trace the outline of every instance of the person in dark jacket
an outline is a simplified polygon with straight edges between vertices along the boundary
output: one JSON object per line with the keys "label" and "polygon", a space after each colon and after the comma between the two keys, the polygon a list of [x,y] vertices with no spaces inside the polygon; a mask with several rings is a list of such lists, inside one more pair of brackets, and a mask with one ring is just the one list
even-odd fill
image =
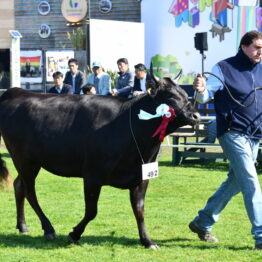
{"label": "person in dark jacket", "polygon": [[119,60],[118,58],[117,64],[119,71],[119,76],[117,80],[116,86],[112,91],[112,95],[115,96],[120,96],[128,98],[132,97],[132,93],[134,84],[134,76],[133,72],[129,69],[129,64],[127,59],[125,58],[120,58]]}
{"label": "person in dark jacket", "polygon": [[203,208],[189,225],[189,227],[201,240],[209,242],[215,242],[219,241],[215,237],[211,235],[211,230],[213,226],[218,220],[220,214],[232,197],[241,192],[243,196],[245,207],[252,226],[252,233],[254,237],[256,249],[262,249],[262,197],[261,190],[255,166],[256,157],[258,153],[259,141],[262,137],[262,90],[257,87],[262,87],[262,33],[257,31],[250,31],[245,34],[241,40],[238,53],[234,56],[219,62],[213,69],[213,73],[219,77],[224,81],[225,85],[214,76],[210,76],[207,83],[201,75],[195,79],[193,85],[197,93],[197,101],[201,103],[207,102],[210,98],[214,97],[215,108],[216,112],[217,134],[220,144],[224,152],[230,163],[229,172],[226,180],[208,200],[206,206]]}
{"label": "person in dark jacket", "polygon": [[58,71],[53,73],[53,77],[55,85],[49,89],[49,93],[64,94],[73,94],[72,86],[68,85],[63,83],[63,74],[60,72]]}
{"label": "person in dark jacket", "polygon": [[85,77],[83,72],[79,70],[78,71],[79,64],[77,60],[73,58],[71,58],[70,60],[69,58],[68,64],[70,71],[67,72],[65,76],[64,83],[72,86],[73,92],[75,94],[80,94],[81,91],[83,86],[85,83]]}
{"label": "person in dark jacket", "polygon": [[151,77],[147,72],[146,66],[144,64],[140,63],[136,65],[135,66],[135,75],[133,92],[133,96],[136,96],[147,92],[149,85],[146,84],[153,79]]}

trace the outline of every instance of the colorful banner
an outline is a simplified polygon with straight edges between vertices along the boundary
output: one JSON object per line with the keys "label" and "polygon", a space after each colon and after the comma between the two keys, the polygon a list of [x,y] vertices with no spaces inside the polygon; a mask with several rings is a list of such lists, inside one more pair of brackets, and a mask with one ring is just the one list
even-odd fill
{"label": "colorful banner", "polygon": [[20,66],[21,82],[24,83],[42,83],[42,52],[41,50],[37,50],[25,51],[22,50],[20,53]]}
{"label": "colorful banner", "polygon": [[239,6],[238,8],[238,12],[237,31],[237,49],[240,41],[240,40],[245,33],[249,31],[254,29],[255,25],[256,12],[256,8],[253,6]]}
{"label": "colorful banner", "polygon": [[[177,74],[179,69],[183,69],[183,74],[180,80],[180,84],[192,84],[195,75],[202,72],[202,64],[205,71],[210,71],[215,64],[221,60],[236,54],[240,40],[240,36],[248,30],[257,30],[261,22],[261,13],[257,10],[259,6],[249,6],[244,8],[243,6],[232,6],[233,0],[219,0],[214,1],[210,0],[190,0],[187,2],[180,0],[169,0],[167,1],[154,1],[154,12],[149,12],[152,8],[152,1],[141,1],[141,7],[142,11],[141,16],[141,21],[145,23],[145,53],[145,63],[148,67],[152,60],[154,73],[160,77],[163,77]],[[195,35],[200,32],[207,32],[208,50],[205,51],[205,60],[196,48],[194,42]],[[212,11],[214,2],[216,10],[216,17],[214,20]],[[177,9],[179,5],[182,9]],[[188,2],[188,8],[186,8]]]}
{"label": "colorful banner", "polygon": [[213,13],[213,18],[217,18],[218,14],[219,14],[227,8],[228,4],[228,0],[216,0],[213,2],[212,15]]}
{"label": "colorful banner", "polygon": [[262,7],[258,7],[260,8],[257,8],[256,13],[256,26],[261,33],[262,31]]}
{"label": "colorful banner", "polygon": [[257,2],[257,0],[234,0],[233,4],[236,6],[256,6]]}

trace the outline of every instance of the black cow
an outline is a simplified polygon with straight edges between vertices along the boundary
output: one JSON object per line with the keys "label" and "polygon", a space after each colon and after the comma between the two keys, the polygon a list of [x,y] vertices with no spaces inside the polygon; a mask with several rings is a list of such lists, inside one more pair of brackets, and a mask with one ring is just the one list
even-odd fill
{"label": "black cow", "polygon": [[[169,78],[164,78],[157,81],[155,77],[151,90],[151,94],[142,95],[129,100],[123,98],[106,96],[39,94],[16,88],[9,89],[0,97],[0,131],[17,170],[18,175],[14,182],[17,211],[17,227],[22,234],[28,231],[24,215],[24,199],[26,198],[40,219],[45,237],[53,240],[56,236],[55,231],[49,220],[43,212],[38,203],[35,190],[35,180],[41,167],[59,176],[68,177],[83,177],[86,207],[84,217],[68,236],[68,240],[73,244],[79,240],[88,222],[95,218],[97,211],[97,203],[102,185],[107,185],[130,190],[130,200],[137,222],[141,244],[146,247],[157,248],[156,244],[150,240],[145,228],[144,219],[144,202],[148,181],[141,178],[141,155],[146,164],[155,160],[161,144],[157,136],[152,139],[152,135],[159,126],[162,121],[161,117],[149,120],[141,120],[137,117],[141,109],[154,115],[157,107],[164,103],[173,108],[176,114],[175,119],[167,126],[167,135],[179,127],[187,124],[194,125],[198,120],[198,116],[188,100],[186,93]],[[0,170],[4,169],[0,160]],[[134,135],[132,137],[131,128]]]}

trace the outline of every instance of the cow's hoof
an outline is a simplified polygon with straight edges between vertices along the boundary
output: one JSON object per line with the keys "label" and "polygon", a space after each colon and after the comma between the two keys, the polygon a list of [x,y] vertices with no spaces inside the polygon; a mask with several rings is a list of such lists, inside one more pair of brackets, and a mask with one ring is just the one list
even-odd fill
{"label": "cow's hoof", "polygon": [[157,250],[161,248],[159,246],[155,244],[151,244],[151,245],[146,248],[152,249],[155,250]]}
{"label": "cow's hoof", "polygon": [[68,236],[68,243],[71,244],[78,244],[78,240],[75,240],[70,233]]}
{"label": "cow's hoof", "polygon": [[29,231],[26,225],[27,224],[20,224],[22,225],[17,225],[16,227],[19,231],[20,234],[27,234]]}
{"label": "cow's hoof", "polygon": [[46,240],[50,240],[51,241],[56,239],[57,237],[56,233],[55,232],[53,233],[48,233],[44,235],[44,236]]}
{"label": "cow's hoof", "polygon": [[20,231],[19,229],[19,233],[23,235],[25,235],[29,233],[29,231],[28,230],[24,231]]}

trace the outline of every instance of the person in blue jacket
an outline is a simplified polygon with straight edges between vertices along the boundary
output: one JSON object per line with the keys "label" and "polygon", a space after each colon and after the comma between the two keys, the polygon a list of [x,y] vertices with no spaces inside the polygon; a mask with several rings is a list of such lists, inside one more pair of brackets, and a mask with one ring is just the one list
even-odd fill
{"label": "person in blue jacket", "polygon": [[[203,208],[189,225],[189,227],[201,240],[209,242],[216,242],[219,240],[210,233],[213,226],[218,220],[221,212],[226,206],[233,196],[241,192],[243,196],[246,211],[252,226],[252,231],[255,241],[255,249],[262,249],[262,197],[260,185],[255,167],[255,163],[258,152],[259,144],[259,140],[262,139],[262,89],[262,33],[257,31],[249,31],[242,37],[239,48],[238,53],[234,56],[224,60],[215,65],[212,72],[215,74],[208,78],[207,83],[201,75],[195,79],[193,85],[196,92],[198,102],[203,103],[214,97],[214,101],[216,113],[217,135],[221,146],[230,163],[229,173],[226,180],[208,200],[205,207]],[[218,76],[222,81],[217,78]]]}
{"label": "person in blue jacket", "polygon": [[117,80],[116,86],[113,90],[112,88],[112,95],[115,96],[119,96],[127,98],[131,98],[132,96],[133,89],[134,85],[134,74],[129,68],[129,64],[127,59],[125,58],[120,58],[119,60],[118,58],[117,64],[119,71],[119,76]]}

